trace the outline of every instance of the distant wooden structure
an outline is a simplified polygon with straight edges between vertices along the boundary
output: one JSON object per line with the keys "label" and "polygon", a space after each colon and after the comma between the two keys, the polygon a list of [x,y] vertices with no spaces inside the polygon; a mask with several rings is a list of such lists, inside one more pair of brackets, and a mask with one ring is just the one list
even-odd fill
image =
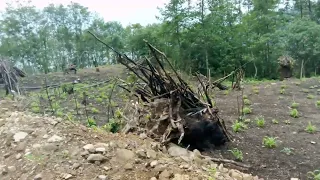
{"label": "distant wooden structure", "polygon": [[4,88],[6,89],[6,94],[7,96],[10,92],[16,94],[21,95],[21,93],[18,81],[19,81],[18,77],[25,77],[26,75],[26,73],[14,66],[7,60],[1,60],[0,58],[0,84],[4,84]]}

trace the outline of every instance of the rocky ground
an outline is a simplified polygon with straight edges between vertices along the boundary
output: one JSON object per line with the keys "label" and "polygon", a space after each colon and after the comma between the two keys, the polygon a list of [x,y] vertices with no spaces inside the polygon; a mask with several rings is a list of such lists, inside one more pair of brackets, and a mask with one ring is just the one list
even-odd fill
{"label": "rocky ground", "polygon": [[174,145],[164,148],[157,143],[147,138],[143,133],[139,136],[131,134],[127,135],[115,134],[106,133],[98,129],[91,129],[73,122],[49,116],[40,116],[27,112],[17,111],[17,106],[14,102],[7,100],[0,100],[0,180],[33,180],[71,179],[86,180],[96,179],[105,180],[167,180],[171,179],[178,180],[199,180],[203,179],[232,180],[255,180],[260,178],[231,169],[227,169],[221,164],[217,164],[205,158],[197,151],[191,152]]}

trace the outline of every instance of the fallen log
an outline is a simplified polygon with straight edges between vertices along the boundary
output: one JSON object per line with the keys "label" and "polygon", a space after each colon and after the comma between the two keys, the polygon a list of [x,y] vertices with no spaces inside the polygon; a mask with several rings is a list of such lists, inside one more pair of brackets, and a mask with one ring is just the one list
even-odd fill
{"label": "fallen log", "polygon": [[[157,49],[145,40],[145,42],[151,53],[151,58],[145,58],[144,63],[137,63],[125,55],[115,50],[89,31],[97,40],[115,52],[118,57],[116,61],[127,67],[127,69],[134,73],[140,81],[147,84],[147,86],[143,86],[136,84],[134,90],[124,89],[130,92],[135,92],[144,103],[134,105],[135,110],[131,117],[127,115],[127,119],[130,119],[130,126],[126,126],[124,132],[130,132],[130,129],[135,130],[142,129],[146,132],[148,136],[157,140],[164,144],[171,142],[182,145],[191,149],[205,150],[213,147],[222,145],[231,140],[231,138],[225,126],[224,122],[218,115],[218,109],[214,107],[206,87],[203,82],[199,79],[201,86],[201,90],[207,98],[201,99],[180,76],[173,67],[165,54]],[[220,81],[214,83],[221,83]]]}

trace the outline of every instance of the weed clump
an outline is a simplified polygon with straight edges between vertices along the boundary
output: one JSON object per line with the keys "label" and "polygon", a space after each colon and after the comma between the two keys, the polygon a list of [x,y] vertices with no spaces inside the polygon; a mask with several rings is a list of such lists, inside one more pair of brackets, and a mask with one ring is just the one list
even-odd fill
{"label": "weed clump", "polygon": [[244,130],[248,128],[247,127],[243,122],[239,122],[238,119],[232,126],[233,131],[235,132],[239,132]]}
{"label": "weed clump", "polygon": [[277,142],[275,137],[271,137],[265,136],[263,139],[263,145],[268,148],[275,148],[277,146]]}
{"label": "weed clump", "polygon": [[316,126],[312,125],[311,122],[309,122],[307,127],[306,127],[305,131],[311,134],[315,133],[317,129]]}
{"label": "weed clump", "polygon": [[298,118],[299,117],[299,113],[297,109],[292,109],[290,112],[290,116],[294,118]]}
{"label": "weed clump", "polygon": [[259,116],[261,117],[256,118],[256,125],[261,128],[263,128],[265,125],[265,121],[263,116]]}
{"label": "weed clump", "polygon": [[239,161],[243,161],[243,155],[242,151],[236,148],[235,148],[231,150],[227,150],[230,151],[235,158],[235,159]]}

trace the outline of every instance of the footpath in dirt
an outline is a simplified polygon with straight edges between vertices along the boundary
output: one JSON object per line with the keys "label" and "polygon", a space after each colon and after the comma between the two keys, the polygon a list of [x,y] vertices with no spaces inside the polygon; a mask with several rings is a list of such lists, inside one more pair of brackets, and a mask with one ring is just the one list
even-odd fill
{"label": "footpath in dirt", "polygon": [[129,135],[113,134],[98,130],[90,129],[82,125],[72,122],[49,116],[41,116],[28,112],[23,112],[17,111],[17,106],[14,102],[7,100],[0,100],[0,180],[51,180],[55,179],[100,180],[198,180],[206,179],[229,180],[258,180],[258,177],[242,173],[237,170],[224,168],[223,164],[217,164],[202,156],[198,150],[191,152],[174,145],[171,145],[167,148],[160,147],[158,143],[141,134],[139,136],[130,134]]}

